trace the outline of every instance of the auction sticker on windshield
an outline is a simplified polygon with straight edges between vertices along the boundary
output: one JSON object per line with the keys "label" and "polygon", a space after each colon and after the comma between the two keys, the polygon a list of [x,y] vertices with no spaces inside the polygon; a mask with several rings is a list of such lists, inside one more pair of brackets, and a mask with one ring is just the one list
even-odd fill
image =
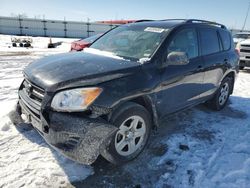
{"label": "auction sticker on windshield", "polygon": [[152,27],[147,27],[147,29],[146,27],[144,31],[153,32],[157,33],[161,33],[166,30],[162,28]]}

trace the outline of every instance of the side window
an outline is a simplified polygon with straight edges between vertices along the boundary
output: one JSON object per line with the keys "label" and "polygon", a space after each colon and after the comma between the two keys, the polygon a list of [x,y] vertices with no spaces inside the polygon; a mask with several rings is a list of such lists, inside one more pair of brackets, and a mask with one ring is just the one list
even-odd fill
{"label": "side window", "polygon": [[230,49],[231,45],[231,37],[229,33],[230,32],[228,32],[224,30],[220,30],[219,32],[222,42],[223,48],[225,51]]}
{"label": "side window", "polygon": [[186,52],[188,56],[190,59],[198,56],[198,46],[197,33],[195,29],[185,29],[176,34],[176,35],[170,43],[170,44],[167,50],[168,54],[171,52]]}
{"label": "side window", "polygon": [[220,46],[218,37],[217,32],[215,29],[205,28],[201,28],[200,31],[201,43],[202,55],[206,55],[215,53],[220,51]]}

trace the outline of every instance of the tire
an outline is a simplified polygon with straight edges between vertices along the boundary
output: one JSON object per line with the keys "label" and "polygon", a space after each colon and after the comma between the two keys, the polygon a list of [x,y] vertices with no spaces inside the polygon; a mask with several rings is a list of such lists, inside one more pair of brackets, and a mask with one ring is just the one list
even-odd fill
{"label": "tire", "polygon": [[147,110],[142,106],[138,104],[132,102],[128,102],[115,111],[111,118],[110,122],[119,128],[117,132],[113,137],[110,144],[102,155],[105,159],[112,163],[116,165],[122,164],[132,160],[138,156],[142,152],[146,145],[148,141],[150,135],[152,124],[151,116]]}
{"label": "tire", "polygon": [[212,109],[218,111],[224,108],[226,105],[228,101],[230,94],[232,90],[233,85],[232,81],[233,80],[228,77],[226,77],[221,83],[220,87],[219,88],[212,99],[211,100],[207,102],[207,106]]}
{"label": "tire", "polygon": [[19,43],[19,47],[23,47],[23,43]]}
{"label": "tire", "polygon": [[13,48],[14,47],[17,47],[17,44],[16,43],[12,43]]}
{"label": "tire", "polygon": [[30,47],[31,46],[30,43],[26,43],[25,42],[24,47]]}
{"label": "tire", "polygon": [[55,45],[53,43],[49,43],[48,46],[48,48],[55,48]]}
{"label": "tire", "polygon": [[242,70],[244,69],[244,66],[239,66],[239,69]]}

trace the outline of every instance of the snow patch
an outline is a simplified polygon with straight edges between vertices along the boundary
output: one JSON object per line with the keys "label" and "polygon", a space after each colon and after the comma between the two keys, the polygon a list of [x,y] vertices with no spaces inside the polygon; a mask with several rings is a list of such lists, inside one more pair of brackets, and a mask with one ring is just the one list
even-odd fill
{"label": "snow patch", "polygon": [[87,53],[89,53],[99,55],[108,57],[121,60],[126,60],[123,58],[118,56],[111,52],[98,50],[99,49],[89,48],[85,48],[83,51]]}
{"label": "snow patch", "polygon": [[46,55],[67,52],[70,44],[68,39],[52,39],[53,42],[64,40],[63,45],[55,49],[47,49],[46,47],[48,39],[33,37],[34,48],[9,48],[10,42],[10,36],[4,35],[0,35],[0,120],[0,173],[0,187],[64,187],[69,186],[71,182],[82,180],[94,173],[92,167],[76,163],[68,159],[61,155],[49,146],[39,134],[28,124],[24,124],[16,127],[11,122],[8,116],[9,112],[14,109],[17,102],[17,90],[23,79],[22,69],[34,60],[42,57]]}

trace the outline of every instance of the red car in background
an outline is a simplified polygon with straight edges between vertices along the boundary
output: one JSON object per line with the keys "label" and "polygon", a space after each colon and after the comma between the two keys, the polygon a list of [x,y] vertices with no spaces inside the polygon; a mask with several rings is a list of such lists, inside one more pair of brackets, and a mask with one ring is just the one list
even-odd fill
{"label": "red car in background", "polygon": [[102,36],[102,34],[98,34],[87,38],[78,40],[71,43],[71,50],[69,51],[81,51],[85,48],[88,47],[96,40],[100,37]]}
{"label": "red car in background", "polygon": [[[87,38],[78,40],[71,43],[71,50],[69,51],[81,51],[85,48],[90,46],[93,42],[103,35],[104,34],[98,34]],[[123,24],[133,23],[139,21],[137,20],[111,20],[109,21],[98,21],[97,23],[114,24],[120,25]]]}

